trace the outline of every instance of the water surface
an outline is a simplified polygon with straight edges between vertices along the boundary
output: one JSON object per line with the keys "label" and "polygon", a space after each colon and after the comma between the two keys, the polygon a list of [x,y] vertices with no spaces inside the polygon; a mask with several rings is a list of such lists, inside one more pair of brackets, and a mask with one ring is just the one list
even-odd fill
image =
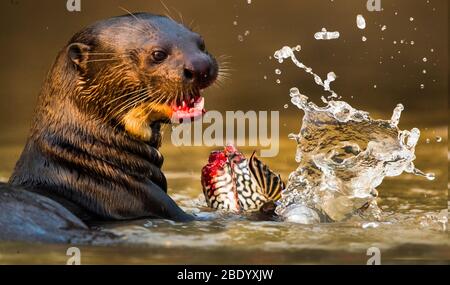
{"label": "water surface", "polygon": [[[256,263],[293,264],[316,263],[365,264],[368,258],[365,253],[369,247],[375,246],[380,248],[382,255],[382,263],[448,263],[450,259],[450,246],[445,221],[447,214],[447,168],[448,162],[447,139],[447,126],[437,126],[426,129],[422,128],[422,135],[416,150],[416,165],[425,171],[436,173],[436,179],[432,181],[408,174],[386,179],[378,189],[380,196],[377,202],[384,213],[385,221],[377,224],[358,220],[327,224],[303,225],[272,221],[261,221],[252,215],[248,217],[218,214],[207,208],[201,193],[200,169],[205,164],[211,147],[171,147],[169,140],[162,149],[166,159],[164,167],[169,182],[169,192],[185,210],[205,216],[209,215],[213,220],[185,224],[162,220],[143,220],[126,223],[104,225],[103,227],[123,236],[116,241],[80,247],[84,264],[163,264]],[[68,245],[44,245],[0,242],[0,263],[65,264]],[[281,173],[283,178],[296,168],[295,155],[295,143],[285,136],[280,142],[280,153],[278,157],[264,160],[273,169]],[[0,166],[0,172],[4,178],[8,176],[21,149],[22,144],[6,144],[0,145],[0,157],[5,158]],[[299,126],[299,118],[281,118],[282,123]],[[404,129],[415,125],[405,121],[400,124]],[[242,148],[243,153],[251,154],[252,148]],[[436,135],[445,138],[439,144],[435,139]]]}

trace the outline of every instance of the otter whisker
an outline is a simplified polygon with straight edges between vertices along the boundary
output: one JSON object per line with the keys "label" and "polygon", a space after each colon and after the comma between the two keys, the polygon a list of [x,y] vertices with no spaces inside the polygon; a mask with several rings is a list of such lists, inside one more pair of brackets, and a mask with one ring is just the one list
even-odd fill
{"label": "otter whisker", "polygon": [[116,109],[120,108],[119,113],[125,110],[131,106],[136,104],[138,103],[147,97],[148,93],[148,91],[146,90],[127,100],[126,100],[118,105],[117,104]]}
{"label": "otter whisker", "polygon": [[110,104],[111,104],[118,100],[122,99],[123,97],[130,96],[130,95],[138,93],[142,91],[146,91],[149,89],[145,88],[141,88],[143,89],[140,89],[130,92],[124,94],[119,96],[112,100],[107,103]]}
{"label": "otter whisker", "polygon": [[231,66],[231,62],[230,61],[218,59],[218,64],[222,66],[227,67]]}
{"label": "otter whisker", "polygon": [[124,11],[133,17],[137,22],[141,22],[151,30],[153,27],[153,29],[157,29],[158,28],[148,22],[138,18],[135,14],[132,13],[128,10],[120,6],[119,5],[119,9],[123,10]]}
{"label": "otter whisker", "polygon": [[189,23],[188,28],[191,29],[193,32],[193,25],[195,21],[194,19]]}
{"label": "otter whisker", "polygon": [[117,28],[122,29],[134,30],[145,34],[149,32],[149,31],[144,30],[136,27],[134,26],[128,25],[124,25],[122,26]]}
{"label": "otter whisker", "polygon": [[231,65],[231,62],[227,60],[223,59],[218,59],[218,62],[220,65],[227,66]]}
{"label": "otter whisker", "polygon": [[224,75],[227,76],[231,75],[230,71],[233,71],[231,70],[223,69],[219,69],[218,74]]}
{"label": "otter whisker", "polygon": [[161,0],[160,1],[160,2],[164,8],[167,12],[168,13],[165,13],[166,16],[173,21],[175,21],[170,14],[171,14],[171,12],[164,2]]}
{"label": "otter whisker", "polygon": [[[144,94],[146,93],[143,94],[128,104],[113,114],[112,118],[118,118],[120,114],[127,110],[128,109],[132,109],[134,108],[143,102],[146,98],[148,94]],[[122,122],[122,120],[120,118],[117,123],[114,126],[114,128],[117,128]]]}
{"label": "otter whisker", "polygon": [[85,61],[88,63],[93,62],[100,62],[109,61],[113,61],[120,60],[120,58],[113,58],[111,59],[97,59],[89,60]]}
{"label": "otter whisker", "polygon": [[134,105],[136,105],[146,99],[147,99],[148,94],[148,90],[146,90],[141,93],[140,93],[136,96],[129,99],[116,106],[108,113],[108,118],[112,113],[112,117],[115,117],[127,109]]}
{"label": "otter whisker", "polygon": [[229,79],[231,78],[231,74],[222,73],[218,73],[218,78],[223,79]]}
{"label": "otter whisker", "polygon": [[226,75],[230,75],[233,70],[234,72],[234,69],[222,68],[224,69],[220,68],[219,67],[218,73],[220,73]]}
{"label": "otter whisker", "polygon": [[176,9],[177,8],[172,7],[172,9],[174,9],[177,13],[180,19],[182,25],[183,24],[184,26],[184,20],[181,12]]}
{"label": "otter whisker", "polygon": [[164,97],[160,97],[155,100],[148,103],[150,104],[147,105],[149,109],[153,109],[153,107],[158,105],[161,104],[162,101],[166,99]]}
{"label": "otter whisker", "polygon": [[218,72],[218,78],[223,78],[227,79],[231,78],[231,74],[230,73],[222,72]]}
{"label": "otter whisker", "polygon": [[228,59],[233,57],[230,55],[223,54],[216,57],[218,59]]}
{"label": "otter whisker", "polygon": [[212,86],[213,87],[223,88],[224,86],[222,81],[217,80]]}
{"label": "otter whisker", "polygon": [[[133,29],[144,32],[149,32],[147,31],[146,31],[143,29],[137,27],[130,24],[126,24],[121,27],[125,27]],[[136,19],[139,21],[144,21],[141,19]]]}
{"label": "otter whisker", "polygon": [[120,53],[112,52],[107,52],[109,53],[103,52],[84,52],[81,54],[86,55],[117,55]]}
{"label": "otter whisker", "polygon": [[147,102],[143,109],[142,107],[139,112],[138,114],[137,112],[137,117],[142,116],[144,117],[151,113],[155,108],[157,106],[161,104],[165,104],[167,103],[167,99],[162,96],[161,96],[156,99],[148,103]]}
{"label": "otter whisker", "polygon": [[218,76],[213,86],[216,86],[220,88],[223,88],[225,83],[223,82],[225,81],[230,79],[230,78],[222,73],[220,73],[219,71]]}
{"label": "otter whisker", "polygon": [[231,64],[230,62],[224,62],[220,61],[218,62],[219,66],[226,68],[228,68],[232,65]]}

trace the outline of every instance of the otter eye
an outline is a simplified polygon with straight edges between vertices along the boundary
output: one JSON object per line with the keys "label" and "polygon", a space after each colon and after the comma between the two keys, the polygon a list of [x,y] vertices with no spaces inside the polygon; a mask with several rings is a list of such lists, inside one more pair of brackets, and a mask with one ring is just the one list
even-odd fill
{"label": "otter eye", "polygon": [[163,61],[168,57],[167,53],[166,53],[163,51],[154,51],[152,54],[152,58],[155,62],[159,62],[158,63]]}

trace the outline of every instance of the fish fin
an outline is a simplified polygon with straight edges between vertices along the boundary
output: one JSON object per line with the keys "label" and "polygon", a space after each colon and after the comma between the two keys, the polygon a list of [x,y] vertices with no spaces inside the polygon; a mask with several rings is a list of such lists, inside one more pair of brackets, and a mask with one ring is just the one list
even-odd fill
{"label": "fish fin", "polygon": [[263,192],[263,194],[267,197],[268,201],[278,201],[281,197],[281,191],[285,188],[285,184],[282,180],[280,175],[274,172],[266,165],[260,160],[256,156],[256,150],[252,155],[249,160],[249,167],[250,171],[260,187]]}

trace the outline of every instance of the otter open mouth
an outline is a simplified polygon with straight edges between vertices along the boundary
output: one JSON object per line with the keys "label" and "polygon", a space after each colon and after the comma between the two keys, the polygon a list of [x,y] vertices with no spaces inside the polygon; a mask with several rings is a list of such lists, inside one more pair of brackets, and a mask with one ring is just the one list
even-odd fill
{"label": "otter open mouth", "polygon": [[197,95],[193,95],[180,100],[176,100],[171,106],[172,110],[172,119],[178,120],[189,119],[193,119],[203,115],[206,112],[204,108],[204,97]]}

